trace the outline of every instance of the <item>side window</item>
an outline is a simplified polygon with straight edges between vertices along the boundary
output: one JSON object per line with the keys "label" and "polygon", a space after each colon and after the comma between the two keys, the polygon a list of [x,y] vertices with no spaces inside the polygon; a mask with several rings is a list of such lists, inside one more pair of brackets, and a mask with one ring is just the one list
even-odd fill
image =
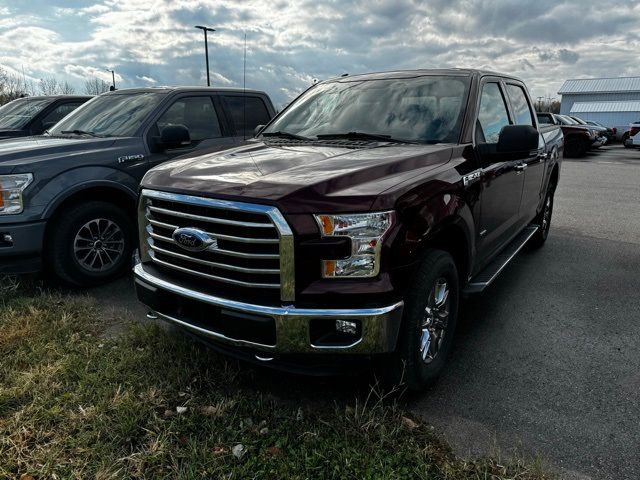
{"label": "side window", "polygon": [[522,87],[516,85],[508,84],[506,88],[508,97],[509,97],[514,112],[515,120],[515,124],[520,125],[533,125],[532,113],[525,93]]}
{"label": "side window", "polygon": [[256,126],[267,124],[271,119],[267,109],[262,99],[258,97],[248,96],[229,96],[224,97],[227,105],[230,110],[231,115],[236,128],[236,132],[239,136],[243,134],[253,136],[253,132]]}
{"label": "side window", "polygon": [[[497,143],[501,129],[506,125],[509,125],[509,119],[507,110],[503,96],[497,83],[486,83],[483,87],[481,97],[477,128],[484,137],[484,142],[489,143]],[[478,142],[478,132],[476,132],[476,138]]]}
{"label": "side window", "polygon": [[78,102],[74,103],[67,103],[59,105],[55,109],[50,112],[43,118],[42,123],[45,128],[50,127],[54,125],[63,118],[69,114],[82,104],[82,102]]}
{"label": "side window", "polygon": [[199,96],[197,97],[191,97],[181,98],[175,101],[159,119],[156,123],[159,135],[165,127],[171,125],[183,125],[188,128],[192,142],[208,139],[221,137],[221,131],[219,122],[211,97],[207,96]]}

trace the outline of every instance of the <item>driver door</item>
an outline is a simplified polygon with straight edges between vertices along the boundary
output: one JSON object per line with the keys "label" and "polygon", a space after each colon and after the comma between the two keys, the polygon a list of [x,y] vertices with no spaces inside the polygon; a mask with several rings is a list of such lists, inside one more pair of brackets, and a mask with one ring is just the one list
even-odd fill
{"label": "driver door", "polygon": [[[482,166],[482,175],[481,210],[477,241],[479,259],[483,264],[507,244],[511,238],[517,231],[521,199],[524,183],[524,177],[520,161],[503,161],[498,158],[487,155],[479,159]],[[485,143],[490,148],[497,145],[501,128],[512,123],[506,101],[502,84],[498,79],[486,81],[482,86],[479,110],[476,126],[476,145]]]}

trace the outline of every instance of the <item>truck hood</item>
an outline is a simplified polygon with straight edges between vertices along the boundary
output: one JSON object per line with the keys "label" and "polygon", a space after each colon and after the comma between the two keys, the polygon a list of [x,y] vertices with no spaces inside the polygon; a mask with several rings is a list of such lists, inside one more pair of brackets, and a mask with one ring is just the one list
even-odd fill
{"label": "truck hood", "polygon": [[0,142],[0,173],[9,173],[16,168],[37,162],[55,159],[65,156],[87,153],[97,150],[104,150],[113,144],[115,140],[111,138],[59,137],[39,136],[32,136],[23,138],[10,139]]}
{"label": "truck hood", "polygon": [[444,164],[451,158],[452,145],[375,144],[371,147],[354,149],[347,146],[332,146],[319,144],[282,146],[255,141],[248,145],[222,152],[177,160],[163,164],[149,171],[141,183],[144,188],[212,197],[276,204],[287,213],[317,211],[330,207],[334,211],[344,209],[368,210],[379,195],[416,175]]}

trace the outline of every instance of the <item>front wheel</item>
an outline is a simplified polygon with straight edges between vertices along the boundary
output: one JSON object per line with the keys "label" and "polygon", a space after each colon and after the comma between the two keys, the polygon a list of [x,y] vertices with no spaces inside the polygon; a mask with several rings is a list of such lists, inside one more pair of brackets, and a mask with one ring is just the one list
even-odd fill
{"label": "front wheel", "polygon": [[406,385],[411,390],[423,390],[432,384],[443,370],[453,344],[453,339],[457,321],[459,296],[458,272],[454,260],[449,253],[439,250],[428,250],[424,256],[411,287],[405,299],[405,308],[398,343],[398,347],[387,367],[387,383]]}
{"label": "front wheel", "polygon": [[67,283],[76,286],[91,286],[100,284],[110,280],[123,273],[129,266],[134,243],[134,229],[133,222],[123,210],[117,206],[106,202],[92,201],[72,208],[63,215],[53,224],[48,242],[47,261],[50,268],[57,277]]}
{"label": "front wheel", "polygon": [[633,148],[633,145],[629,145],[625,142],[629,139],[630,136],[628,132],[624,133],[621,140],[624,147],[627,148]]}

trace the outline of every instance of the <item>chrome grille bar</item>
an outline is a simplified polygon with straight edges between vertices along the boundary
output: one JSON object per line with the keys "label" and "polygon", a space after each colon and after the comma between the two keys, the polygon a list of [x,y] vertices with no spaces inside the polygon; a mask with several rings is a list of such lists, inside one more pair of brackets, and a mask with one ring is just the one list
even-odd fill
{"label": "chrome grille bar", "polygon": [[172,216],[178,216],[182,218],[201,221],[211,223],[245,227],[254,228],[273,228],[273,223],[262,223],[239,221],[211,217],[207,217],[183,212],[177,212],[163,208],[150,206],[148,207],[151,212],[154,212]]}
{"label": "chrome grille bar", "polygon": [[154,262],[169,268],[193,275],[225,283],[255,288],[280,288],[280,284],[271,284],[247,282],[209,274],[189,269],[158,259],[152,253],[151,257]]}
{"label": "chrome grille bar", "polygon": [[170,256],[192,262],[211,267],[235,271],[247,273],[264,274],[279,274],[281,270],[277,269],[248,268],[204,260],[197,258],[163,249],[151,243],[150,248],[155,251],[164,255]]}
{"label": "chrome grille bar", "polygon": [[[240,237],[216,233],[217,232],[206,232],[211,237],[218,239],[231,241],[235,242],[248,243],[278,244],[281,241],[278,239],[256,238],[250,238]],[[179,228],[179,226],[157,221],[147,217],[147,220],[151,225],[174,230]]]}
{"label": "chrome grille bar", "polygon": [[[215,253],[243,258],[266,259],[276,259],[280,258],[280,254],[267,254],[251,253],[228,250],[229,249],[218,249],[214,250],[208,250]],[[161,241],[177,245],[177,244],[172,238],[163,236],[150,231],[148,234],[151,238]]]}

